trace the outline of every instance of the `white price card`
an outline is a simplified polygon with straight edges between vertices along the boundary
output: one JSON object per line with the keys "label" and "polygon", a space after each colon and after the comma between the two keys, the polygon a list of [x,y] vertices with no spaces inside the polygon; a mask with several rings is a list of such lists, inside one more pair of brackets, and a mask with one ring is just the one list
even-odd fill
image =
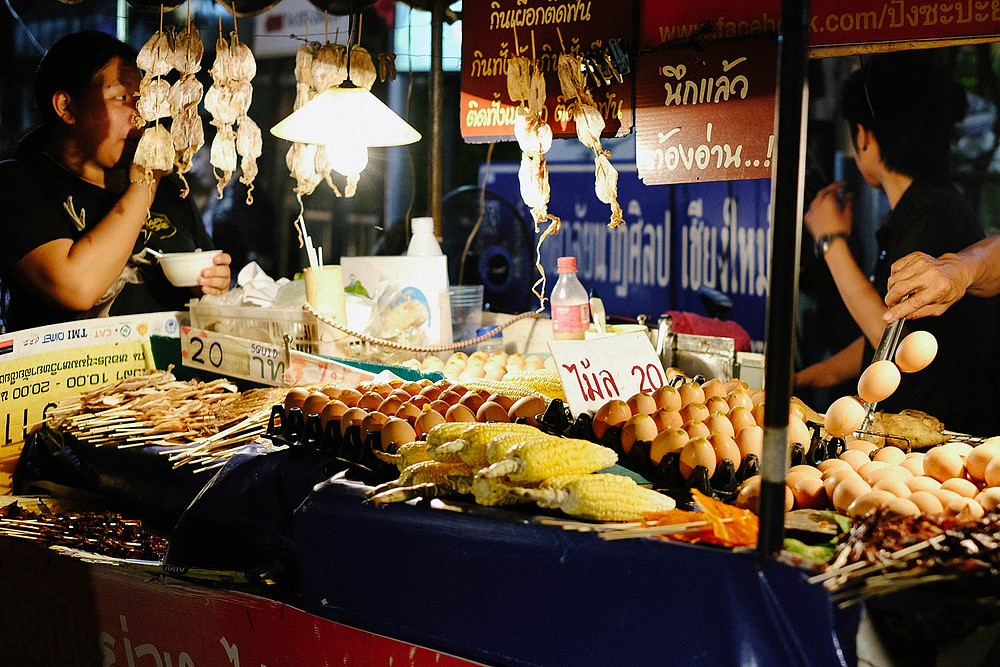
{"label": "white price card", "polygon": [[287,363],[286,359],[287,355],[283,345],[272,344],[184,326],[181,330],[181,346],[182,364],[187,367],[202,369],[228,377],[249,380],[270,386],[283,386]]}
{"label": "white price card", "polygon": [[649,393],[666,384],[666,377],[661,363],[647,335],[641,331],[613,336],[580,341],[565,341],[553,340],[548,343],[572,414],[576,415],[586,412],[594,412],[606,402],[613,399],[625,400],[639,392]]}
{"label": "white price card", "polygon": [[285,372],[285,383],[289,386],[312,384],[335,384],[345,387],[356,387],[360,382],[372,380],[376,375],[372,372],[364,370],[323,357],[293,350],[290,354],[289,362]]}

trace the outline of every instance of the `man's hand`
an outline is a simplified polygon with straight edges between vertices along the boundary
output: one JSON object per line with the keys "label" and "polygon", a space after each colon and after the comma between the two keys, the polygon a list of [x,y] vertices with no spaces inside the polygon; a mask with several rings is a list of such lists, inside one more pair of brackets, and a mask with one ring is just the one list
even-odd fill
{"label": "man's hand", "polygon": [[231,273],[230,266],[232,257],[224,252],[216,255],[213,259],[214,265],[204,269],[199,278],[199,286],[203,294],[209,294],[218,295],[226,292],[230,289]]}
{"label": "man's hand", "polygon": [[[889,309],[884,316],[885,322],[890,323],[902,318],[915,318],[939,315],[964,296],[971,282],[970,273],[965,263],[957,255],[949,253],[936,259],[922,252],[914,252],[892,263],[885,302]],[[909,299],[901,301],[907,294],[911,295]]]}
{"label": "man's hand", "polygon": [[833,233],[851,233],[853,212],[852,201],[853,196],[849,193],[844,196],[842,207],[838,200],[846,184],[843,180],[826,186],[816,195],[804,217],[805,226],[814,239]]}

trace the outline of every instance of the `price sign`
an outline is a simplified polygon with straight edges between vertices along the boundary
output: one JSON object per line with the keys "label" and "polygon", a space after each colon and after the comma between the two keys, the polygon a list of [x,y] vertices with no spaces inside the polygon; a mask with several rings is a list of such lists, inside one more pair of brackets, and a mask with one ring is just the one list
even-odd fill
{"label": "price sign", "polygon": [[286,369],[286,354],[283,346],[231,336],[224,334],[186,327],[181,328],[182,364],[187,367],[201,369],[233,378],[249,380],[270,386],[283,386]]}
{"label": "price sign", "polygon": [[585,412],[593,412],[609,400],[616,399],[624,400],[639,392],[649,393],[666,384],[666,377],[661,363],[647,335],[641,331],[616,336],[582,341],[549,341],[549,349],[555,361],[571,412],[575,415]]}
{"label": "price sign", "polygon": [[355,387],[361,382],[373,379],[376,374],[320,356],[292,350],[285,375],[285,382],[287,386],[313,384],[336,384],[346,387]]}

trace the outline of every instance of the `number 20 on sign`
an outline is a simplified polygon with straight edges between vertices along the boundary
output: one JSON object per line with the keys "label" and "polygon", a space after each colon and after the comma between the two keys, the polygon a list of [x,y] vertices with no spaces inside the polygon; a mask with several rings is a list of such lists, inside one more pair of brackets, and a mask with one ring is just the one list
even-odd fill
{"label": "number 20 on sign", "polygon": [[592,412],[611,399],[625,399],[639,392],[650,393],[665,384],[665,375],[660,361],[647,335],[640,331],[616,336],[582,341],[550,341],[549,347],[554,359],[571,412],[575,415],[585,412]]}

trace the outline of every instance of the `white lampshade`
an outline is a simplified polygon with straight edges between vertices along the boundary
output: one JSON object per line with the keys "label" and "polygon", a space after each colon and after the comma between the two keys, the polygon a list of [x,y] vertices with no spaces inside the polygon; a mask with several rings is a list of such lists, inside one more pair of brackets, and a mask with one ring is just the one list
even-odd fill
{"label": "white lampshade", "polygon": [[271,128],[271,133],[280,138],[295,142],[335,145],[358,141],[366,146],[389,146],[410,144],[419,140],[421,135],[367,89],[352,87],[331,87],[318,95]]}

